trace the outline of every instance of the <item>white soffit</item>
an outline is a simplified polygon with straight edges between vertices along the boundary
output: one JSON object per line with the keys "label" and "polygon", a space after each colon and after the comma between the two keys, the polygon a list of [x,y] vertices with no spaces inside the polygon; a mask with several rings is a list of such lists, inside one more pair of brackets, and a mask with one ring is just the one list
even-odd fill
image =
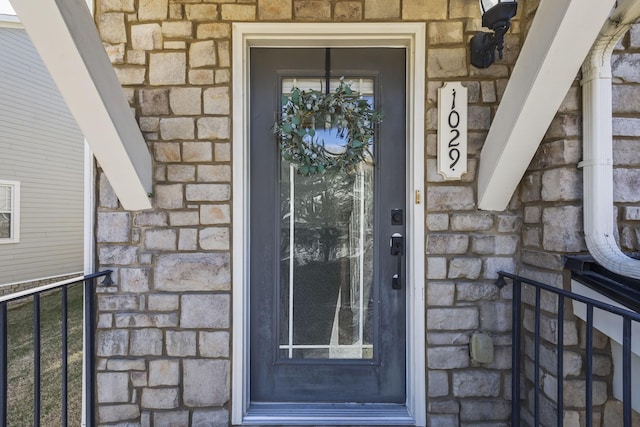
{"label": "white soffit", "polygon": [[504,210],[507,206],[567,92],[576,77],[581,65],[615,4],[616,0],[542,0],[539,7],[496,114],[481,153],[478,183],[478,208],[485,210]]}
{"label": "white soffit", "polygon": [[12,5],[63,96],[93,152],[124,208],[130,210],[139,210],[151,208],[148,194],[152,189],[151,170],[151,156],[100,39],[95,24],[84,0],[11,0]]}

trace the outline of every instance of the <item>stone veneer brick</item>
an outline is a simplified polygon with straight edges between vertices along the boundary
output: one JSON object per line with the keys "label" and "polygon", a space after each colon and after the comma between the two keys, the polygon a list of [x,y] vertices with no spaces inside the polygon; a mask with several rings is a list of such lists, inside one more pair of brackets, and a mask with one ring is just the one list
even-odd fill
{"label": "stone veneer brick", "polygon": [[119,43],[128,41],[125,26],[125,16],[121,13],[103,13],[105,14],[100,14],[97,22],[98,26],[98,29],[103,40],[108,43]]}
{"label": "stone veneer brick", "polygon": [[128,384],[129,378],[129,374],[125,372],[106,372],[97,374],[97,386],[98,401],[106,403],[129,402],[129,388]]}
{"label": "stone veneer brick", "polygon": [[224,117],[205,117],[197,120],[198,138],[203,139],[207,139],[222,140],[230,138],[230,122],[228,118]]}
{"label": "stone veneer brick", "polygon": [[213,152],[212,143],[208,141],[191,141],[182,143],[183,159],[186,162],[211,162],[213,159]]}
{"label": "stone veneer brick", "polygon": [[131,42],[134,49],[139,50],[152,50],[161,48],[163,41],[161,28],[159,24],[141,24],[139,25],[135,25],[131,27]]}
{"label": "stone veneer brick", "polygon": [[364,16],[365,20],[374,19],[378,20],[387,19],[396,19],[400,17],[400,0],[365,0],[364,11],[365,11]]}
{"label": "stone veneer brick", "polygon": [[334,9],[334,17],[336,21],[361,21],[363,13],[363,8],[362,3],[355,1],[343,1],[335,3]]}
{"label": "stone veneer brick", "polygon": [[202,407],[221,406],[229,400],[230,392],[230,363],[226,360],[186,359],[182,361],[184,373],[184,389],[183,398],[186,406],[191,407]]}
{"label": "stone veneer brick", "polygon": [[191,38],[193,31],[193,25],[191,22],[183,21],[176,22],[174,21],[168,22],[164,21],[166,22],[162,22],[162,32],[165,37],[176,38]]}
{"label": "stone veneer brick", "polygon": [[211,114],[226,115],[230,113],[230,103],[229,88],[225,86],[226,87],[214,87],[206,89],[203,94],[204,104],[204,114]]}
{"label": "stone veneer brick", "polygon": [[463,23],[459,21],[444,21],[440,22],[433,22],[428,25],[428,43],[433,45],[442,44],[448,44],[461,43],[463,39]]}
{"label": "stone veneer brick", "polygon": [[120,82],[124,84],[137,85],[143,84],[145,79],[145,69],[141,67],[129,67],[123,68],[119,67],[115,67],[114,70]]}
{"label": "stone veneer brick", "polygon": [[168,0],[139,0],[138,13],[138,18],[140,21],[149,20],[165,20],[168,16]]}
{"label": "stone veneer brick", "polygon": [[167,52],[165,53],[151,53],[149,65],[149,83],[156,86],[165,85],[184,84],[186,81],[186,52]]}
{"label": "stone veneer brick", "polygon": [[230,261],[229,254],[222,253],[171,254],[164,254],[156,256],[155,283],[155,289],[161,291],[172,291],[177,292],[194,291],[230,290]]}
{"label": "stone veneer brick", "polygon": [[447,18],[448,7],[447,6],[448,0],[404,0],[402,3],[402,18],[406,20],[442,20]]}
{"label": "stone veneer brick", "polygon": [[178,388],[152,388],[146,387],[142,388],[141,405],[142,409],[170,409],[177,408],[179,404],[178,397]]}
{"label": "stone veneer brick", "polygon": [[138,404],[124,404],[120,405],[104,405],[98,408],[98,419],[102,422],[107,423],[121,421],[119,420],[135,419],[140,417],[140,410]]}
{"label": "stone veneer brick", "polygon": [[260,20],[290,20],[292,16],[292,0],[260,0],[258,3],[258,16]]}
{"label": "stone veneer brick", "polygon": [[449,370],[469,367],[470,361],[469,354],[467,346],[458,346],[434,347],[436,346],[427,348],[427,365],[429,369],[440,369]]}
{"label": "stone veneer brick", "polygon": [[330,19],[331,15],[331,3],[326,0],[294,0],[294,16],[296,20],[307,21],[321,21]]}
{"label": "stone veneer brick", "polygon": [[165,359],[163,360],[151,360],[149,363],[149,387],[158,386],[177,386],[180,380],[179,373],[179,360]]}
{"label": "stone veneer brick", "polygon": [[256,16],[256,6],[251,4],[221,4],[221,19],[227,21],[254,21]]}
{"label": "stone veneer brick", "polygon": [[449,78],[462,77],[468,75],[467,61],[466,54],[466,49],[462,48],[430,48],[427,53],[427,76],[430,78]]}

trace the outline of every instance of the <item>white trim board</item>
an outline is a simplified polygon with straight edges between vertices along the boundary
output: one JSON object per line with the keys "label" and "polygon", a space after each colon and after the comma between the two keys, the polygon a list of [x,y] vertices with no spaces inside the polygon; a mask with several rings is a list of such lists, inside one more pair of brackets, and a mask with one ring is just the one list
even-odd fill
{"label": "white trim board", "polygon": [[[407,51],[408,138],[407,163],[407,248],[408,287],[407,292],[407,409],[416,426],[426,426],[425,343],[424,262],[424,205],[417,201],[416,193],[424,194],[424,124],[426,28],[425,23],[286,23],[234,23],[233,28],[233,206],[233,357],[232,384],[232,421],[233,425],[259,421],[245,418],[249,405],[249,263],[249,192],[248,135],[247,122],[249,102],[249,47],[405,47]],[[274,416],[259,419],[262,424],[283,423],[286,419],[286,424],[305,423],[304,417],[296,419]],[[356,417],[332,418],[330,424],[361,424]],[[390,418],[381,418],[377,424],[394,424]],[[365,424],[375,424],[369,417]]]}

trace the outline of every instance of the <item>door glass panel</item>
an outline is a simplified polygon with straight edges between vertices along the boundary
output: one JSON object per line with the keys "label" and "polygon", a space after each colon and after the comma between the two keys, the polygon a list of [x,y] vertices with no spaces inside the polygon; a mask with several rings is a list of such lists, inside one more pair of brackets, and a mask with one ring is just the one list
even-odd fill
{"label": "door glass panel", "polygon": [[[329,173],[307,176],[296,174],[296,167],[281,159],[280,202],[280,260],[279,353],[281,358],[348,359],[373,359],[373,256],[374,170],[373,159],[360,163],[357,170],[351,173]],[[283,79],[282,91],[286,96],[294,86],[304,90],[324,90],[324,79]],[[325,141],[325,146],[333,152],[338,152],[344,148],[344,141],[336,135],[335,129],[316,129],[316,135]],[[373,105],[373,79],[358,79],[352,82],[352,89]],[[339,79],[331,80],[331,91],[337,87]]]}

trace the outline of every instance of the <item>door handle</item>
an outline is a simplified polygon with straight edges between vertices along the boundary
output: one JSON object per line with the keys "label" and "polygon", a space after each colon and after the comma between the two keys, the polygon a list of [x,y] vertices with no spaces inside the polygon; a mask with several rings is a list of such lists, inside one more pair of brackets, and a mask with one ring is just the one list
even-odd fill
{"label": "door handle", "polygon": [[396,256],[397,262],[397,268],[396,272],[392,277],[392,289],[398,290],[402,288],[402,283],[401,279],[402,275],[402,256],[404,253],[404,241],[403,236],[399,233],[395,233],[391,236],[390,243],[390,251],[392,256]]}

